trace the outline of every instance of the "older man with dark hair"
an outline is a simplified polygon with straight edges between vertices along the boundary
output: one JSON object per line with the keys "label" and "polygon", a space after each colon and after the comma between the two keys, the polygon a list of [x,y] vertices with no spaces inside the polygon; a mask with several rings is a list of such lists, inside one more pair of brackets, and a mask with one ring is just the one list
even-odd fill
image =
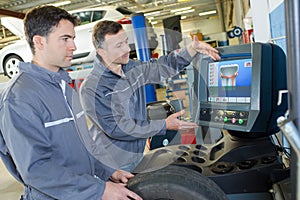
{"label": "older man with dark hair", "polygon": [[214,59],[220,59],[218,51],[205,42],[198,41],[197,38],[185,48],[173,51],[169,55],[160,57],[157,61],[143,62],[129,59],[129,54],[130,50],[126,33],[119,23],[111,21],[102,21],[95,25],[93,32],[93,43],[96,49],[97,53],[92,71],[81,86],[81,96],[82,104],[87,114],[93,123],[92,132],[97,145],[100,148],[105,147],[111,154],[122,170],[133,171],[142,158],[145,147],[146,139],[155,135],[162,135],[166,134],[166,130],[177,130],[197,127],[197,124],[177,119],[185,112],[181,111],[171,115],[165,119],[159,120],[151,120],[147,119],[145,92],[144,85],[150,83],[160,83],[164,80],[177,74],[188,66],[197,52],[207,54]]}

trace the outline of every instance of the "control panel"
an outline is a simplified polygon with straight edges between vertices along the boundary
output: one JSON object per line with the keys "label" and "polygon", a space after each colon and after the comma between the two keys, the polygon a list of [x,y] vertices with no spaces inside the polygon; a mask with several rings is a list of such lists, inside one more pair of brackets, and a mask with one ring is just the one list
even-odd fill
{"label": "control panel", "polygon": [[202,121],[213,122],[225,124],[237,125],[242,126],[246,126],[248,121],[249,112],[247,111],[241,111],[227,110],[221,109],[205,108],[201,108],[200,111],[199,119]]}

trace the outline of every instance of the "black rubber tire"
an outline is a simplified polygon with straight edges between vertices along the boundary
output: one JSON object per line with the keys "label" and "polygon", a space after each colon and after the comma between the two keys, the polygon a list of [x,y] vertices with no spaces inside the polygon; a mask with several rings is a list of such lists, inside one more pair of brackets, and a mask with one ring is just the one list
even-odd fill
{"label": "black rubber tire", "polygon": [[195,170],[179,166],[171,165],[156,171],[138,174],[133,178],[129,180],[127,187],[139,195],[145,200],[227,200],[226,194],[222,191],[216,183],[211,180]]}

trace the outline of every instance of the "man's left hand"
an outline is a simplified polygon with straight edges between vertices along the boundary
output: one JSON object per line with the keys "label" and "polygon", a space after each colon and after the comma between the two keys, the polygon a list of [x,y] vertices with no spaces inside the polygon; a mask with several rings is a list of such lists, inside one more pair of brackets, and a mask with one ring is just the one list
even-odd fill
{"label": "man's left hand", "polygon": [[217,49],[213,48],[212,46],[205,42],[201,41],[199,41],[198,37],[195,35],[194,34],[194,38],[192,43],[188,46],[188,50],[192,57],[197,53],[200,53],[208,55],[214,60],[220,60],[221,58]]}
{"label": "man's left hand", "polygon": [[118,183],[127,183],[130,178],[134,177],[134,175],[129,172],[121,170],[118,170],[114,172],[110,178],[113,182]]}

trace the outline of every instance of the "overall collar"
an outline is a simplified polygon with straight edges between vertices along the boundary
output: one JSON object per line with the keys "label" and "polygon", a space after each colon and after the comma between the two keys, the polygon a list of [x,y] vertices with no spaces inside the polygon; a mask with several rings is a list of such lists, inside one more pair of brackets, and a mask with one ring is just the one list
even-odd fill
{"label": "overall collar", "polygon": [[63,80],[69,83],[72,81],[69,75],[64,69],[60,68],[58,72],[53,72],[32,63],[26,63],[20,62],[20,66],[19,67],[21,72],[23,71],[29,73],[34,76],[48,81],[54,83],[61,83],[61,80]]}
{"label": "overall collar", "polygon": [[125,72],[124,74],[123,68],[123,64],[122,67],[122,74],[121,76],[117,74],[112,71],[107,67],[103,64],[101,56],[98,54],[97,53],[96,58],[94,61],[94,66],[93,70],[98,74],[100,75],[104,75],[105,74],[106,76],[113,77],[117,76],[118,78],[122,78],[126,79]]}

